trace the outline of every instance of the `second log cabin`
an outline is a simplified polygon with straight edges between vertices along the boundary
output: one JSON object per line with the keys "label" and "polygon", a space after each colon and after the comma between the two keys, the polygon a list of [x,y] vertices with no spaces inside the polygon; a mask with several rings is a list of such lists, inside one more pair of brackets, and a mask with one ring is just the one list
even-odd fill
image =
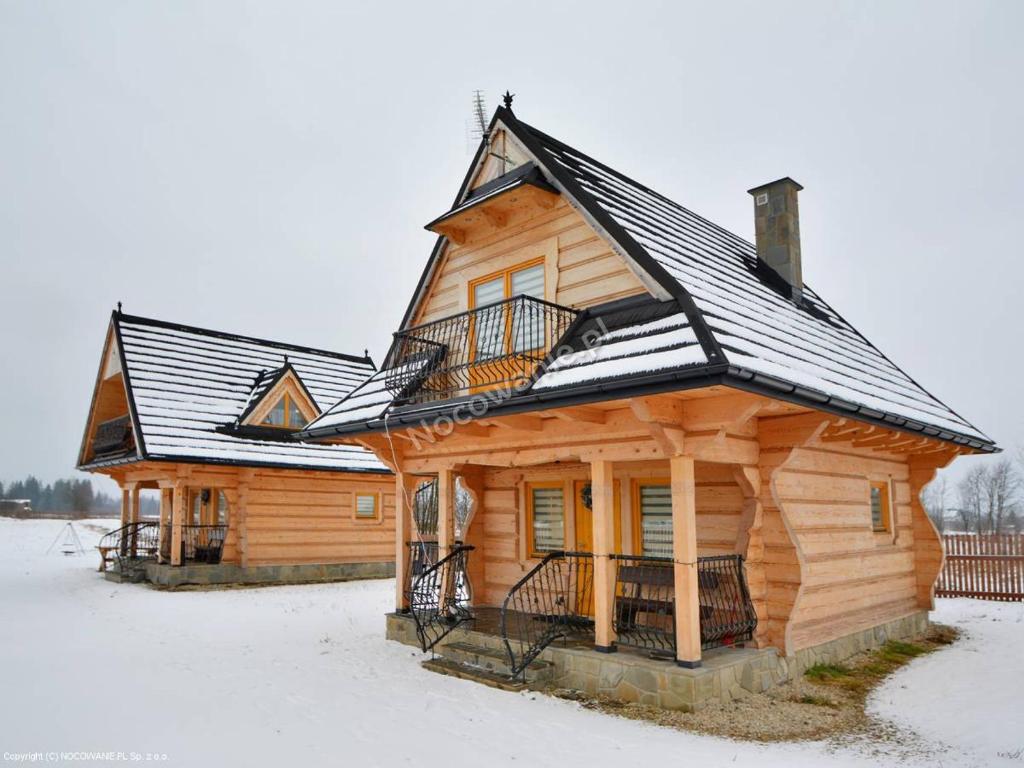
{"label": "second log cabin", "polygon": [[[118,308],[110,319],[79,457],[79,469],[107,475],[122,488],[121,527],[101,541],[101,570],[113,559],[118,577],[147,578],[156,584],[269,583],[384,577],[394,574],[394,482],[391,473],[372,453],[362,447],[318,445],[293,441],[294,434],[376,370],[369,357],[348,355],[124,314]],[[159,492],[160,514],[157,520],[140,519],[140,495],[146,488]]]}

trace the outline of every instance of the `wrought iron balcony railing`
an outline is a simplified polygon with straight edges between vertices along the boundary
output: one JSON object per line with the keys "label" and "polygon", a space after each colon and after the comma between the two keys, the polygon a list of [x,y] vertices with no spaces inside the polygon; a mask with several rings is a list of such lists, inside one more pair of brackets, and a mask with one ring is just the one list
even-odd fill
{"label": "wrought iron balcony railing", "polygon": [[95,430],[93,441],[93,454],[98,456],[128,451],[134,448],[134,442],[130,417],[127,415],[99,423]]}
{"label": "wrought iron balcony railing", "polygon": [[385,382],[387,389],[398,399],[410,402],[424,402],[450,399],[464,394],[503,387],[513,388],[530,380],[539,364],[564,336],[580,311],[524,295],[520,295],[396,333]]}

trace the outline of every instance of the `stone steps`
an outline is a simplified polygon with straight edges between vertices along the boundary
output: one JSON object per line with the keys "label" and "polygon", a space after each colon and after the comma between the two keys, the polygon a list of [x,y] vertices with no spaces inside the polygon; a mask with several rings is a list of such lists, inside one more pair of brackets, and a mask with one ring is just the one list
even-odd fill
{"label": "stone steps", "polygon": [[[464,641],[457,640],[445,644],[434,650],[445,658],[469,667],[504,676],[508,680],[512,675],[506,650]],[[552,665],[547,661],[535,660],[530,663],[525,671],[526,682],[530,684],[546,682],[552,672]]]}
{"label": "stone steps", "polygon": [[518,692],[527,689],[526,683],[510,680],[507,676],[439,657],[421,662],[421,666],[425,669],[439,674],[472,681],[498,689],[513,692]]}

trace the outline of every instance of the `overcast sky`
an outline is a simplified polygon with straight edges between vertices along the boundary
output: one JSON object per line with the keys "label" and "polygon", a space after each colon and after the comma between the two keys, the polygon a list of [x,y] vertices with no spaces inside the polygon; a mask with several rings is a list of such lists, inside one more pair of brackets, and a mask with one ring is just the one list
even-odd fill
{"label": "overcast sky", "polygon": [[314,346],[382,357],[434,240],[421,226],[447,208],[470,160],[466,132],[472,89],[484,89],[491,110],[506,87],[514,91],[517,115],[750,240],[753,236],[752,204],[745,189],[788,174],[804,185],[800,206],[805,280],[913,377],[1006,447],[1024,442],[1022,327],[1024,158],[1021,141],[1024,2],[669,3],[362,3],[352,9],[339,2],[0,2],[0,338],[4,355],[0,481],[33,473],[48,482],[73,470],[110,309],[121,299],[127,312]]}

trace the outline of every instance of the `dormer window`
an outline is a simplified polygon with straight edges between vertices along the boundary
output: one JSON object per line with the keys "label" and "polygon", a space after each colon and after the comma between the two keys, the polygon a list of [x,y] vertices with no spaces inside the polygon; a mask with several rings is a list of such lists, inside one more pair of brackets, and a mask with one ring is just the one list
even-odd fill
{"label": "dormer window", "polygon": [[262,426],[290,429],[299,429],[305,426],[308,421],[290,394],[285,392],[278,400],[273,407],[269,410],[261,423]]}

